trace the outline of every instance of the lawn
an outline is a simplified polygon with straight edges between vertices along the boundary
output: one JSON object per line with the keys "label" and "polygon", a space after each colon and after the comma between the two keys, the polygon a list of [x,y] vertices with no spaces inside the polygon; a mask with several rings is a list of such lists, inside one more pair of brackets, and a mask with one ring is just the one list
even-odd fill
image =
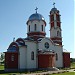
{"label": "lawn", "polygon": [[[49,75],[75,75],[75,72],[66,72],[68,73],[64,73],[54,74],[46,74]],[[1,75],[17,75],[21,73],[7,73],[5,74],[0,74]]]}
{"label": "lawn", "polygon": [[[57,74],[48,74],[51,75],[75,75],[75,72],[66,72],[68,73],[63,73],[59,74],[61,73]],[[16,75],[17,74],[17,75],[21,73],[5,73],[6,74],[0,74],[1,75],[14,75],[12,74]],[[75,62],[74,62],[72,63],[71,64],[71,68],[75,68]],[[0,65],[0,70],[4,70],[4,65]],[[26,74],[24,73],[22,73],[22,74]]]}
{"label": "lawn", "polygon": [[6,73],[4,74],[0,74],[1,75],[20,75],[20,73]]}
{"label": "lawn", "polygon": [[75,68],[75,62],[72,62],[71,64],[71,68]]}
{"label": "lawn", "polygon": [[12,75],[10,74],[0,74],[1,75]]}
{"label": "lawn", "polygon": [[63,73],[59,74],[61,73],[57,74],[49,74],[52,75],[75,75],[75,72],[66,72],[68,73]]}
{"label": "lawn", "polygon": [[0,65],[0,70],[4,70],[4,65]]}

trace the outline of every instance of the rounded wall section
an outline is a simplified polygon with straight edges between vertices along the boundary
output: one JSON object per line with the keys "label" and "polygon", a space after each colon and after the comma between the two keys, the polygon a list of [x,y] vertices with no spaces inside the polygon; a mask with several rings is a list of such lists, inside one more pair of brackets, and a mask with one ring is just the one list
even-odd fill
{"label": "rounded wall section", "polygon": [[44,17],[40,14],[36,12],[37,13],[32,14],[29,18],[27,22],[27,36],[35,40],[37,40],[37,39],[45,37],[46,33],[45,34],[45,29],[46,23]]}
{"label": "rounded wall section", "polygon": [[28,37],[31,37],[32,39],[37,40],[37,39],[45,37],[46,33],[45,32],[45,26],[46,26],[44,21],[40,20],[32,20],[34,21],[29,21],[27,27],[27,33]]}
{"label": "rounded wall section", "polygon": [[[45,32],[45,25],[44,21],[32,20],[34,21],[29,21],[27,27],[27,33],[32,32]],[[36,26],[35,27],[35,25],[36,25]]]}

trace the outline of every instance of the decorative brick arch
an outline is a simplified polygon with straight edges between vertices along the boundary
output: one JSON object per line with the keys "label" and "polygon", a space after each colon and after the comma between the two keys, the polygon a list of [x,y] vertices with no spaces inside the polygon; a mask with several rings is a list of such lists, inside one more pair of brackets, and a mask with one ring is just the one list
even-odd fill
{"label": "decorative brick arch", "polygon": [[19,38],[15,41],[22,45],[25,45],[25,43],[24,39],[20,38]]}
{"label": "decorative brick arch", "polygon": [[19,47],[17,42],[13,42],[9,45],[8,49],[12,47],[13,46],[15,46],[17,51],[19,51]]}

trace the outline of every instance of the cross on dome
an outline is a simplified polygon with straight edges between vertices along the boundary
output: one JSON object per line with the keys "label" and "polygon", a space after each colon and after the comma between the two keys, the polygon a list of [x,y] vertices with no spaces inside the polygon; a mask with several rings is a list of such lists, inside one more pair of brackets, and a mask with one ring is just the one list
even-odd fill
{"label": "cross on dome", "polygon": [[35,10],[36,10],[36,14],[38,9],[37,6]]}
{"label": "cross on dome", "polygon": [[55,9],[55,2],[53,2],[53,5]]}

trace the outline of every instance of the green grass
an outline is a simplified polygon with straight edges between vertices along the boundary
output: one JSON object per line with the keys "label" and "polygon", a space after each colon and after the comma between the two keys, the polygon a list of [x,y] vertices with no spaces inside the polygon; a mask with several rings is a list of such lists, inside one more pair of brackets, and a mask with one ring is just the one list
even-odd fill
{"label": "green grass", "polygon": [[[63,73],[55,74],[46,74],[49,75],[75,75],[75,72],[65,72],[67,73]],[[7,73],[5,74],[0,74],[1,75],[10,75],[17,74],[17,75],[21,73]]]}
{"label": "green grass", "polygon": [[68,73],[64,73],[54,74],[49,74],[52,75],[75,75],[75,72],[66,72]]}
{"label": "green grass", "polygon": [[21,73],[7,73],[5,74],[0,74],[1,75],[15,75],[13,74],[17,75]]}
{"label": "green grass", "polygon": [[75,62],[72,62],[71,64],[71,68],[75,68]]}
{"label": "green grass", "polygon": [[[63,73],[59,74],[61,73],[57,74],[48,74],[51,75],[75,75],[75,72],[66,72],[68,73]],[[0,74],[1,75],[10,75],[17,74],[21,74],[19,73],[6,73],[4,74]],[[72,63],[71,64],[71,68],[75,68],[75,62],[74,62]],[[4,65],[0,65],[0,70],[4,70]],[[38,73],[38,72],[34,72],[37,73]],[[21,73],[24,74],[26,73]],[[40,73],[41,72],[39,72],[39,73]]]}
{"label": "green grass", "polygon": [[17,72],[15,73],[4,73],[0,74],[1,75],[15,75],[26,74],[31,74],[29,73],[24,73],[26,72],[22,73]]}
{"label": "green grass", "polygon": [[4,70],[4,65],[0,65],[0,70]]}

